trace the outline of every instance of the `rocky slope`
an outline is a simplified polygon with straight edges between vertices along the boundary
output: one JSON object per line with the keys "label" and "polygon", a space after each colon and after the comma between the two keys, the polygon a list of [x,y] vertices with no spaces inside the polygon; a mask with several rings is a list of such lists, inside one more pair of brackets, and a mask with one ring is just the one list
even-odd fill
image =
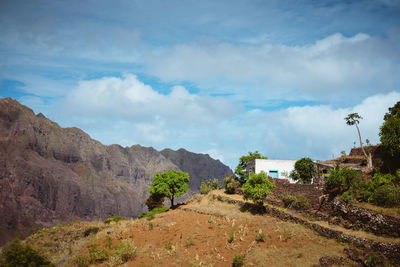
{"label": "rocky slope", "polygon": [[155,173],[172,169],[189,172],[191,182],[189,186],[191,190],[198,190],[201,181],[210,177],[222,179],[224,174],[230,175],[231,171],[228,167],[206,155],[192,153],[182,149],[177,151],[165,150],[162,153],[154,149],[136,145],[124,148],[118,145],[105,146],[78,128],[62,128],[56,123],[46,118],[41,114],[35,115],[33,111],[10,98],[0,99],[0,237],[0,246],[19,233],[23,236],[43,226],[50,226],[60,221],[102,219],[117,215],[128,217],[137,216],[145,208],[144,203],[147,197],[147,190]]}

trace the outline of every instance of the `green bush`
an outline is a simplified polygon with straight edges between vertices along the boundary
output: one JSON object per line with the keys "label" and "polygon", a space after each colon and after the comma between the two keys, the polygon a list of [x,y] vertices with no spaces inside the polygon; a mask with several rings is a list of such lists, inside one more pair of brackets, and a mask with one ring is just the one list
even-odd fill
{"label": "green bush", "polygon": [[160,208],[156,208],[148,212],[144,212],[139,215],[138,217],[139,219],[143,218],[147,218],[149,220],[153,219],[155,216],[157,214],[168,211],[170,209],[167,207],[164,207]]}
{"label": "green bush", "polygon": [[250,173],[250,177],[248,178],[246,182],[243,186],[243,190],[244,194],[243,197],[245,200],[250,199],[260,206],[263,205],[263,202],[266,197],[271,191],[274,187],[275,189],[275,184],[269,181],[267,174],[265,172],[261,172],[258,174]]}
{"label": "green bush", "polygon": [[106,219],[104,222],[104,223],[109,224],[111,222],[118,222],[122,220],[122,217],[120,216],[114,216],[116,217]]}
{"label": "green bush", "polygon": [[342,168],[336,167],[330,173],[326,182],[326,192],[332,197],[336,196],[341,195],[346,191],[354,197],[357,193],[361,187],[362,183],[361,175],[358,171],[344,167]]}
{"label": "green bush", "polygon": [[245,258],[243,255],[235,255],[233,259],[232,266],[235,267],[239,267],[243,266]]}
{"label": "green bush", "polygon": [[202,182],[200,188],[200,193],[203,194],[208,194],[210,191],[215,190],[221,189],[222,187],[219,181],[220,180],[214,179],[212,182],[210,178],[209,180]]}
{"label": "green bush", "polygon": [[373,203],[380,206],[391,207],[395,206],[399,204],[400,204],[400,191],[399,187],[397,187],[391,184],[387,184],[377,188],[374,192],[372,198]]}
{"label": "green bush", "polygon": [[235,190],[241,187],[241,185],[239,181],[235,175],[234,174],[229,177],[224,178],[225,188],[225,193],[229,194],[233,194],[237,191]]}
{"label": "green bush", "polygon": [[25,266],[56,266],[49,261],[35,250],[29,245],[25,244],[21,244],[21,243],[18,239],[11,241],[5,245],[0,256],[0,266],[4,267]]}

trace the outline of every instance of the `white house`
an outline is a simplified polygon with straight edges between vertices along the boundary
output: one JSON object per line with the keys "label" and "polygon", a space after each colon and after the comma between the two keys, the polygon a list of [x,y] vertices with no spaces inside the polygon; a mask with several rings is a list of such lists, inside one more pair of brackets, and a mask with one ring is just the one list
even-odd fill
{"label": "white house", "polygon": [[296,160],[283,160],[261,159],[256,159],[251,161],[247,162],[247,171],[248,175],[251,171],[252,172],[257,174],[263,171],[273,178],[280,178],[289,180],[291,183],[295,183],[294,182],[289,176],[290,172],[295,169],[294,168]]}

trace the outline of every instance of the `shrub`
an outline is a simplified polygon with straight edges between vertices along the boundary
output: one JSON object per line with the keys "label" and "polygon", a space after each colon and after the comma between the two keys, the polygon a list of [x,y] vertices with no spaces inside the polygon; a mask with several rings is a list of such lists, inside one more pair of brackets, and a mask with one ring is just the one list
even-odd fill
{"label": "shrub", "polygon": [[78,256],[73,259],[73,262],[76,266],[81,267],[85,267],[89,266],[90,262],[88,257],[81,255]]}
{"label": "shrub", "polygon": [[267,174],[265,172],[261,172],[258,174],[250,173],[250,177],[248,178],[246,182],[243,186],[244,198],[245,200],[249,199],[253,200],[256,204],[261,205],[263,205],[263,202],[266,197],[271,191],[274,187],[275,189],[275,184],[269,181]]}
{"label": "shrub", "polygon": [[139,219],[142,218],[148,218],[146,219],[150,220],[154,219],[155,215],[160,213],[168,211],[170,209],[167,207],[163,207],[161,208],[156,208],[148,212],[144,212],[139,215],[138,217]]}
{"label": "shrub", "polygon": [[233,259],[232,266],[234,267],[238,267],[243,266],[245,258],[243,255],[235,255]]}
{"label": "shrub", "polygon": [[296,197],[292,195],[285,195],[282,199],[283,202],[285,207],[287,208],[288,207],[292,205],[292,203],[296,201]]}
{"label": "shrub", "polygon": [[219,181],[220,180],[214,179],[212,182],[210,178],[209,180],[202,182],[200,188],[200,193],[203,194],[208,194],[210,191],[215,190],[221,189],[222,187]]}
{"label": "shrub", "polygon": [[400,204],[400,189],[397,187],[391,184],[387,184],[382,186],[381,186],[376,189],[373,194],[372,199],[374,203],[380,206],[392,207],[398,204]]}
{"label": "shrub", "polygon": [[114,216],[116,217],[106,219],[104,222],[104,223],[108,224],[112,222],[118,222],[123,219],[122,218],[121,216]]}
{"label": "shrub", "polygon": [[285,207],[291,207],[298,210],[305,210],[310,208],[310,204],[308,199],[303,195],[294,196],[292,195],[285,195],[282,200],[283,202]]}
{"label": "shrub", "polygon": [[255,237],[255,241],[260,242],[265,242],[265,235],[261,229],[259,229],[259,230]]}
{"label": "shrub", "polygon": [[227,243],[232,243],[234,241],[235,237],[233,230],[231,233],[230,231],[229,237],[227,241],[229,242]]}
{"label": "shrub", "polygon": [[362,182],[361,176],[359,172],[345,167],[341,168],[337,167],[331,171],[326,182],[326,192],[332,197],[343,194],[344,192],[349,191],[349,194],[355,195],[358,190],[360,189]]}
{"label": "shrub", "polygon": [[146,201],[146,203],[145,203],[148,208],[148,210],[152,210],[156,208],[160,208],[163,207],[163,203],[165,198],[166,197],[161,194],[159,194],[153,193],[155,194],[151,194]]}
{"label": "shrub", "polygon": [[25,266],[56,266],[49,261],[35,250],[31,246],[26,244],[23,244],[17,239],[6,244],[1,253],[0,258],[0,266],[4,267]]}
{"label": "shrub", "polygon": [[122,243],[116,248],[115,254],[121,259],[123,263],[127,262],[127,261],[135,258],[136,256],[136,252],[137,248],[134,245],[133,241],[130,239],[124,239],[120,242]]}
{"label": "shrub", "polygon": [[296,209],[299,210],[306,210],[310,208],[310,204],[308,199],[304,196],[303,195],[300,195],[296,196],[296,199],[292,206]]}
{"label": "shrub", "polygon": [[235,175],[234,174],[229,177],[224,178],[225,188],[225,193],[229,194],[233,194],[235,193],[237,189],[241,187],[241,185],[239,181]]}
{"label": "shrub", "polygon": [[84,237],[86,237],[90,235],[91,234],[95,234],[100,230],[99,227],[91,227],[87,228],[84,232]]}
{"label": "shrub", "polygon": [[94,247],[93,247],[89,249],[90,264],[91,263],[100,263],[106,261],[109,257],[108,251],[104,249],[98,249]]}

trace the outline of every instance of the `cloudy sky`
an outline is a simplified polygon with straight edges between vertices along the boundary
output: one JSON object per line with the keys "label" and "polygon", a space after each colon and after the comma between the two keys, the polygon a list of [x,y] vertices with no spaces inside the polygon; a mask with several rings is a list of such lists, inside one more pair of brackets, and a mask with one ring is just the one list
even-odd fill
{"label": "cloudy sky", "polygon": [[13,0],[0,0],[0,97],[11,97],[30,107],[37,113],[41,112],[64,127],[79,127],[104,144],[139,145],[175,149],[183,148],[198,153],[207,153],[233,168],[237,165],[239,156],[255,149],[272,159],[297,159],[304,156],[323,160],[338,156],[343,149],[347,153],[357,139],[356,129],[346,125],[343,119],[349,112],[357,112],[364,118],[360,125],[363,140],[368,139],[374,144],[379,142],[378,132],[385,112],[400,99],[400,0],[331,1],[193,0],[117,0],[113,1],[97,0],[39,0],[35,1]]}

